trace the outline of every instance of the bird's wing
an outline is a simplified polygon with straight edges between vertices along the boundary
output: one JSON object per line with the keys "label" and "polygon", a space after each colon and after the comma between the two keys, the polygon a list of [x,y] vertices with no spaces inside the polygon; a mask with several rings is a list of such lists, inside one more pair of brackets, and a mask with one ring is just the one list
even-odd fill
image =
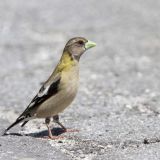
{"label": "bird's wing", "polygon": [[57,75],[56,75],[54,79],[48,84],[49,83],[44,83],[42,87],[40,89],[37,95],[33,98],[31,102],[23,113],[23,114],[27,111],[31,110],[35,107],[42,103],[49,98],[54,95],[58,92],[59,85],[61,78],[60,74],[59,74]]}

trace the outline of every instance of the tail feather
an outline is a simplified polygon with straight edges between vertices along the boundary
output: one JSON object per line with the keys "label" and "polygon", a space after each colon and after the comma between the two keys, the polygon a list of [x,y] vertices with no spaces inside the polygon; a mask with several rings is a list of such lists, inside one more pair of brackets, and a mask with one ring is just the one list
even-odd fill
{"label": "tail feather", "polygon": [[9,130],[16,125],[21,122],[24,121],[25,117],[19,117],[16,121],[9,126],[3,133],[4,136],[7,132]]}

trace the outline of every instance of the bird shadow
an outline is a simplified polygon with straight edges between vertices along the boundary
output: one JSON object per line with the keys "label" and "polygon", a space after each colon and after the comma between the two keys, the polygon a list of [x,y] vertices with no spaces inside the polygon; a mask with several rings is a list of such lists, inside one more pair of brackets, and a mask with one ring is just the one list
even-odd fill
{"label": "bird shadow", "polygon": [[[42,138],[48,136],[48,130],[46,130],[42,131],[33,133],[31,133],[25,135],[28,136],[38,138]],[[53,136],[58,136],[66,132],[61,128],[54,128],[50,131],[52,131]]]}
{"label": "bird shadow", "polygon": [[[4,135],[22,136],[28,136],[36,138],[41,138],[49,136],[48,135],[48,130],[46,130],[42,131],[33,133],[25,134],[21,133],[23,134],[17,133],[8,133]],[[58,128],[54,128],[50,131],[52,131],[53,136],[58,136],[64,133],[65,133],[64,129],[60,128],[56,127]]]}

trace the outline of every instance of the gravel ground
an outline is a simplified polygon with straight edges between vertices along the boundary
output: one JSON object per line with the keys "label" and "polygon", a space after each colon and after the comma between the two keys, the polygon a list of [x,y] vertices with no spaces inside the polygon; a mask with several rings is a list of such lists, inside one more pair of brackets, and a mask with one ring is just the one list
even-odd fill
{"label": "gravel ground", "polygon": [[80,65],[81,69],[80,76],[80,85],[79,92],[73,104],[60,115],[61,121],[69,128],[79,129],[80,132],[62,134],[66,137],[61,140],[49,140],[42,138],[47,132],[42,120],[30,121],[22,131],[18,125],[10,131],[13,133],[18,133],[5,136],[0,136],[0,159],[4,160],[39,160],[43,159],[52,160],[56,159],[69,160],[78,160],[82,159],[87,160],[160,160],[160,112],[160,56],[159,52],[160,48],[160,0],[103,0],[99,1],[95,0],[83,0],[79,1],[71,0],[66,1],[62,0],[32,0],[28,1],[22,0],[0,0],[0,7],[0,93],[0,133],[19,116],[39,89],[41,84],[50,74],[60,58],[62,50],[67,40],[75,36],[83,36],[97,43],[97,47],[90,50],[82,57]]}

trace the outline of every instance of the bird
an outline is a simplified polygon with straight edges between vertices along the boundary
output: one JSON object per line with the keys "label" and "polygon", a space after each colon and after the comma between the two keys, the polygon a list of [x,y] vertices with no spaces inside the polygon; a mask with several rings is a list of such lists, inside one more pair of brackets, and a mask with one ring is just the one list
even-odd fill
{"label": "bird", "polygon": [[62,55],[57,65],[47,80],[42,85],[40,89],[36,95],[31,101],[27,107],[17,119],[4,131],[3,135],[6,135],[8,131],[9,130],[16,125],[20,123],[22,123],[21,127],[23,127],[29,121],[33,119],[41,118],[45,118],[45,123],[47,127],[48,131],[48,138],[52,139],[56,139],[56,136],[53,136],[50,125],[49,126],[52,117],[53,121],[62,127],[64,131],[68,130],[64,126],[59,120],[59,113],[61,113],[66,108],[70,105],[75,98],[78,90],[79,82],[79,62],[80,58],[86,50],[96,46],[96,43],[87,39],[83,37],[76,37],[71,39],[66,43]]}

